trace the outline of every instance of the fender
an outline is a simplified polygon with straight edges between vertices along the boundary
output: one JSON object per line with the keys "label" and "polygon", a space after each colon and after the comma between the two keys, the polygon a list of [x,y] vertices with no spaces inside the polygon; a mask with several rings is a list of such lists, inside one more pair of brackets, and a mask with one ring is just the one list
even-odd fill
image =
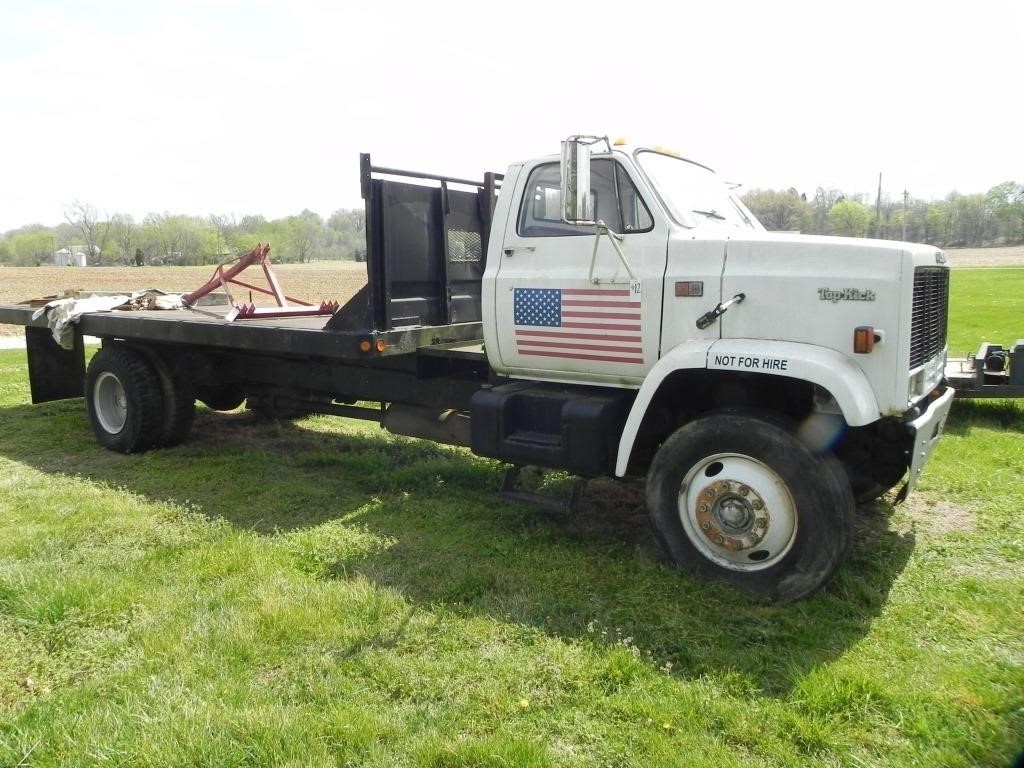
{"label": "fender", "polygon": [[705,369],[767,374],[808,381],[821,387],[834,397],[848,425],[861,426],[874,422],[880,415],[874,391],[862,369],[846,356],[835,350],[808,344],[758,339],[729,339],[683,343],[669,351],[652,368],[645,379],[632,406],[621,435],[615,471],[615,476],[624,477],[637,434],[648,406],[663,382],[672,373],[679,370]]}
{"label": "fender", "polygon": [[617,456],[615,475],[621,477],[625,475],[627,465],[646,410],[665,378],[677,370],[707,369],[708,351],[718,341],[713,339],[685,342],[676,346],[660,358],[647,374],[632,405],[621,435]]}

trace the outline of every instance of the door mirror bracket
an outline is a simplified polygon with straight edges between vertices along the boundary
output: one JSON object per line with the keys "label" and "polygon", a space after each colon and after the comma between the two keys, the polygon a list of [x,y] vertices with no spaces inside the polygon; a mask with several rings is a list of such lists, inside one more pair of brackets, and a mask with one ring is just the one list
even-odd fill
{"label": "door mirror bracket", "polygon": [[598,250],[602,235],[606,235],[611,243],[620,261],[627,272],[631,280],[637,280],[631,269],[619,244],[624,240],[624,236],[613,231],[602,221],[598,220],[595,224],[596,230],[589,273],[589,279],[592,284],[598,284],[602,281],[594,276],[594,271]]}

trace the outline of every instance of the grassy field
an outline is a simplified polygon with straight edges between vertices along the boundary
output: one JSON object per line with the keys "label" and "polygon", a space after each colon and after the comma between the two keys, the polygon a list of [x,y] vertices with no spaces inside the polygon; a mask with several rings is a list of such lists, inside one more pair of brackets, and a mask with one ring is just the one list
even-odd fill
{"label": "grassy field", "polygon": [[[1024,742],[1024,408],[1016,402],[956,403],[945,438],[911,501],[897,508],[884,501],[860,509],[856,546],[828,590],[795,606],[754,605],[725,587],[696,582],[658,563],[636,486],[592,482],[578,516],[559,519],[496,498],[502,467],[459,450],[386,436],[369,424],[317,417],[291,423],[257,423],[248,414],[200,412],[192,439],[177,448],[130,457],[102,451],[89,434],[80,400],[29,407],[23,351],[0,354],[0,766],[116,765],[463,766],[1005,766]],[[972,349],[982,336],[1005,343],[1024,334],[1024,270],[959,270],[953,278],[952,349]]]}
{"label": "grassy field", "polygon": [[983,340],[1010,347],[1017,339],[1024,339],[1024,266],[1016,267],[977,269],[956,269],[951,272],[951,302],[949,324],[949,341],[950,357],[961,357],[975,352]]}

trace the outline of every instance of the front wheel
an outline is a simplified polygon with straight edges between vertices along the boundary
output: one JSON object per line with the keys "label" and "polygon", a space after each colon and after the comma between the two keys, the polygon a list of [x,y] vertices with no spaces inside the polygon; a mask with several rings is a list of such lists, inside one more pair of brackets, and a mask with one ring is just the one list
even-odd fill
{"label": "front wheel", "polygon": [[746,592],[771,601],[786,602],[805,597],[825,585],[845,555],[851,541],[855,503],[842,465],[832,456],[817,456],[782,427],[751,416],[739,414],[713,414],[696,420],[679,429],[661,446],[650,468],[647,481],[647,502],[656,539],[673,564],[700,577],[724,580]]}

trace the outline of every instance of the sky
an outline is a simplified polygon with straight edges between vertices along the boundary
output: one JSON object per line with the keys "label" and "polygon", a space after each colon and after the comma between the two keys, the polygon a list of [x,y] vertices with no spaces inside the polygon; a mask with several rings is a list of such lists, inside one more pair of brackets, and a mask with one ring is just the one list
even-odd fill
{"label": "sky", "polygon": [[666,146],[713,167],[748,188],[795,188],[811,197],[819,185],[874,196],[880,172],[888,196],[943,197],[952,190],[980,193],[1005,180],[1024,182],[1024,99],[1020,98],[1024,2],[789,2],[612,3],[498,2],[342,2],[234,0],[92,0],[4,0],[0,6],[0,233],[30,223],[57,224],[72,201],[89,203],[102,213],[283,216],[308,208],[325,216],[339,208],[359,207],[358,153],[371,152],[375,164],[473,178],[530,157],[555,153],[564,136],[579,133],[626,137],[631,143]]}

